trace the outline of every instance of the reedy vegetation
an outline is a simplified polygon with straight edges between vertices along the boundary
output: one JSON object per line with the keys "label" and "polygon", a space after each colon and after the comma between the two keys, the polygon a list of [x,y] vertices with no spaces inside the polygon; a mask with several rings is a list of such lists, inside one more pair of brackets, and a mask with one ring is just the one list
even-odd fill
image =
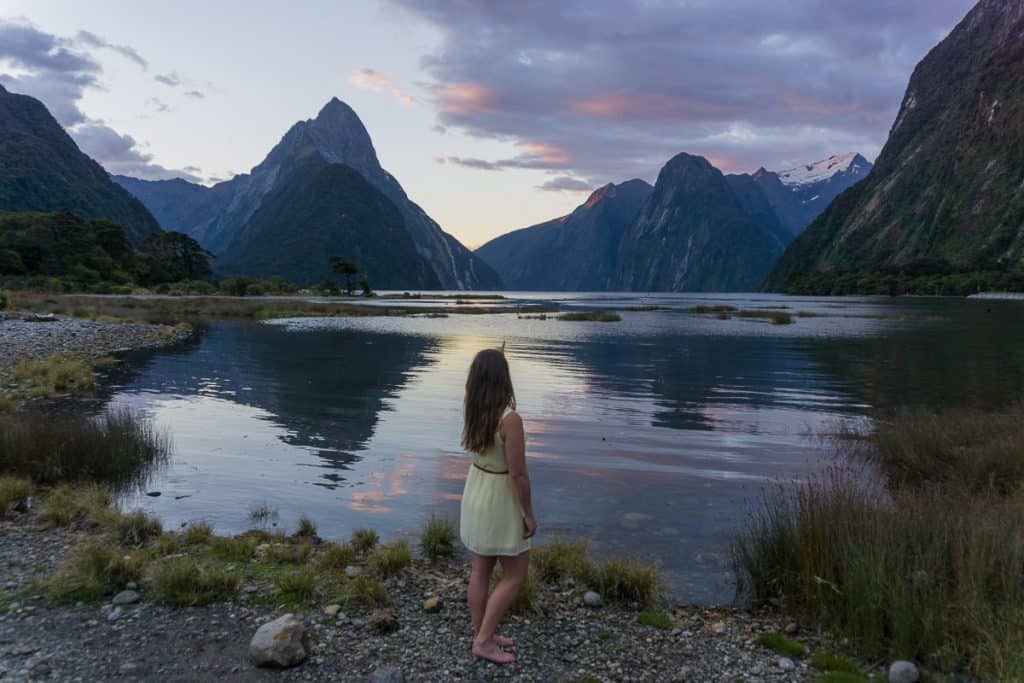
{"label": "reedy vegetation", "polygon": [[810,481],[769,491],[734,546],[742,589],[755,599],[779,601],[787,612],[820,622],[849,639],[854,652],[870,656],[893,656],[916,659],[938,668],[966,667],[986,680],[1021,680],[1024,676],[1024,451],[1022,409],[1019,404],[997,414],[962,408],[938,414],[909,409],[877,422],[872,432],[846,430],[840,443],[879,467],[880,477],[868,469],[840,465]]}

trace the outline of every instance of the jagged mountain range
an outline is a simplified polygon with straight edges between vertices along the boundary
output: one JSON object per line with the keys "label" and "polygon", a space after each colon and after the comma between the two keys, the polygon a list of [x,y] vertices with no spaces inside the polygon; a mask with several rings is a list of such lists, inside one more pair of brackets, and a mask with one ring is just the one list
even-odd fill
{"label": "jagged mountain range", "polygon": [[41,102],[29,96],[11,93],[0,85],[0,211],[15,212],[29,211],[50,212],[67,209],[84,218],[105,219],[120,225],[135,246],[141,246],[150,235],[160,231],[160,226],[143,204],[123,188],[113,182],[101,166],[81,151]]}
{"label": "jagged mountain range", "polygon": [[[377,192],[393,204],[414,247],[410,261],[401,270],[379,270],[375,286],[464,289],[494,289],[502,285],[495,272],[434,222],[423,209],[409,199],[396,179],[380,166],[370,137],[355,111],[335,97],[322,108],[316,118],[295,123],[261,163],[249,172],[208,188],[182,181],[145,181],[122,177],[114,178],[150,207],[164,225],[191,235],[218,257],[215,263],[219,271],[244,272],[254,276],[286,275],[273,259],[246,260],[262,250],[260,245],[250,243],[256,238],[267,239],[272,233],[279,242],[278,261],[307,265],[307,270],[286,269],[300,284],[309,284],[326,274],[327,256],[334,254],[363,259],[359,266],[366,269],[370,260],[382,265],[391,257],[375,251],[376,229],[390,230],[391,215],[370,214],[366,208],[379,205]],[[288,188],[298,180],[291,173],[303,167],[303,182],[308,179],[303,161],[309,158],[354,169],[376,192],[371,194],[354,194],[349,183],[341,183],[335,195],[332,186],[321,186],[325,193],[317,197],[302,193],[301,188]],[[301,196],[312,203],[322,202],[324,207],[306,206],[294,208],[317,218],[317,223],[298,224],[279,205],[264,213],[259,223],[253,221],[269,197]],[[365,197],[365,206],[353,207],[364,222],[355,230],[338,204],[339,197],[358,203]],[[289,225],[267,226],[270,213]],[[339,209],[334,214],[325,210],[330,204]],[[345,173],[333,175],[351,180]]]}
{"label": "jagged mountain range", "polygon": [[724,175],[703,158],[687,154],[677,155],[664,166],[654,187],[639,179],[605,186],[596,191],[571,214],[497,237],[479,248],[476,252],[497,271],[510,289],[596,291],[614,289],[688,291],[756,289],[787,244],[827,205],[831,198],[865,176],[872,166],[862,155],[850,153],[777,173],[761,169],[753,174]]}
{"label": "jagged mountain range", "polygon": [[801,279],[841,277],[844,272],[862,272],[876,267],[914,264],[975,270],[1024,266],[1024,12],[1024,0],[981,0],[945,39],[929,52],[914,70],[888,140],[866,180],[840,195],[790,246],[765,283],[766,289],[802,291]]}

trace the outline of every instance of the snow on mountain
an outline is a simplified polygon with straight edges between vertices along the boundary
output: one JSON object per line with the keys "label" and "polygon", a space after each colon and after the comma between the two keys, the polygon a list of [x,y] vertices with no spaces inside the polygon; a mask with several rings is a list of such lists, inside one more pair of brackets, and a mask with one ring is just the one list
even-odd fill
{"label": "snow on mountain", "polygon": [[783,184],[790,187],[801,187],[827,180],[838,173],[847,172],[854,176],[866,175],[871,166],[859,154],[851,152],[846,154],[830,156],[826,159],[794,168],[777,172],[778,177]]}

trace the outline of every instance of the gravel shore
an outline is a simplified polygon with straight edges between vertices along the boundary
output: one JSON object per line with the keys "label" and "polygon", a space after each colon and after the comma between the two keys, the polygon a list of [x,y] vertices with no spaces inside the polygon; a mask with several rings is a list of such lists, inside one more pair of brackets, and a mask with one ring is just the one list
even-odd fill
{"label": "gravel shore", "polygon": [[[804,681],[821,674],[807,667],[806,658],[787,659],[756,644],[758,634],[787,629],[775,614],[673,605],[660,610],[671,618],[671,627],[664,630],[638,623],[637,611],[626,606],[583,607],[582,589],[569,583],[542,588],[541,614],[509,616],[501,632],[518,640],[516,664],[501,667],[474,659],[468,651],[470,633],[463,599],[468,569],[463,559],[435,565],[418,559],[399,576],[385,581],[393,602],[389,609],[394,629],[384,634],[368,614],[326,615],[321,605],[301,615],[307,628],[309,657],[297,667],[283,670],[258,669],[248,659],[248,644],[257,627],[287,611],[259,599],[264,586],[246,585],[237,600],[200,607],[176,608],[148,602],[144,591],[140,602],[115,608],[110,602],[64,607],[51,604],[48,597],[32,587],[32,579],[46,576],[76,544],[98,532],[87,528],[57,529],[43,525],[31,511],[0,520],[0,679],[4,681],[50,680],[69,681],[134,680],[161,681],[267,680],[418,681],[479,680],[566,681]],[[821,645],[814,633],[800,631],[793,636],[814,653]],[[430,597],[440,597],[440,610],[427,613],[423,602]]]}
{"label": "gravel shore", "polygon": [[41,321],[35,320],[37,314],[23,314],[15,312],[0,313],[0,370],[26,359],[41,359],[57,354],[84,354],[99,356],[120,351],[161,346],[179,341],[190,334],[190,328],[140,323],[96,321],[57,316],[53,320]]}

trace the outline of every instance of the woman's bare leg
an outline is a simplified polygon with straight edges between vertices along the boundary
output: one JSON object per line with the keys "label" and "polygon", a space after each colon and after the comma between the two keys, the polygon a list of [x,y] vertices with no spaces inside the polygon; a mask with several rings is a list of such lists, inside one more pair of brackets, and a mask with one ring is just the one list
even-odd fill
{"label": "woman's bare leg", "polygon": [[479,631],[484,615],[488,600],[488,592],[491,575],[496,563],[496,558],[473,554],[470,579],[467,592],[473,631],[474,635]]}
{"label": "woman's bare leg", "polygon": [[503,577],[494,589],[486,603],[484,614],[474,640],[473,653],[477,656],[499,663],[508,663],[514,661],[514,655],[502,651],[495,639],[495,632],[501,620],[515,599],[527,576],[529,564],[529,550],[517,556],[500,556]]}

